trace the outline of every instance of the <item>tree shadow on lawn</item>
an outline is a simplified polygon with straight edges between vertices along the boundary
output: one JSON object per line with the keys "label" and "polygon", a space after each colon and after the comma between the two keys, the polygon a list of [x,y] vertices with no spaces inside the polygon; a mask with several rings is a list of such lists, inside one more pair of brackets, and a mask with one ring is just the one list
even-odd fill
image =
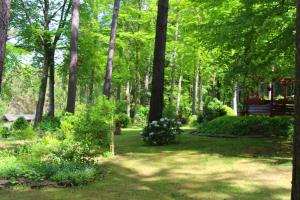
{"label": "tree shadow on lawn", "polygon": [[[109,162],[105,164],[105,168],[110,172],[101,180],[93,184],[81,187],[64,189],[48,188],[40,190],[20,190],[0,191],[0,200],[34,200],[38,199],[45,200],[114,200],[154,200],[152,199],[167,200],[173,199],[184,200],[188,199],[195,200],[258,200],[275,200],[286,199],[289,195],[290,190],[271,183],[263,182],[249,185],[253,180],[249,175],[240,171],[207,174],[195,177],[191,175],[174,174],[171,168],[167,169],[163,169],[150,175],[141,175],[129,167],[124,167],[114,162]],[[239,182],[239,180],[247,180],[244,182]],[[172,166],[174,169],[176,166]]]}
{"label": "tree shadow on lawn", "polygon": [[222,157],[235,158],[251,158],[274,165],[291,164],[292,146],[291,142],[285,139],[271,138],[221,138],[196,136],[186,133],[180,136],[178,143],[166,146],[148,146],[143,143],[137,131],[131,131],[129,132],[124,132],[123,135],[116,137],[116,150],[117,154],[122,155],[154,154],[160,153],[169,154],[171,155],[177,152],[185,152],[188,154],[204,154],[217,155]]}

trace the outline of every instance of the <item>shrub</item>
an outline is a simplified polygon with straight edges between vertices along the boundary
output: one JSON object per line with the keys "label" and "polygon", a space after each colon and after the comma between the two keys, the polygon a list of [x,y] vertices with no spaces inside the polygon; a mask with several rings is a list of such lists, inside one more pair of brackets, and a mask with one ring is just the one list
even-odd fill
{"label": "shrub", "polygon": [[232,116],[234,115],[234,111],[229,107],[225,105],[220,101],[218,99],[214,98],[213,100],[209,102],[205,107],[204,105],[204,117],[205,121],[210,121],[216,118],[227,115],[228,116]]}
{"label": "shrub", "polygon": [[11,131],[10,132],[9,128],[5,127],[1,127],[0,130],[0,137],[5,138],[10,138],[8,137],[12,136]]}
{"label": "shrub", "polygon": [[27,128],[28,126],[29,128],[29,124],[27,120],[23,117],[20,117],[16,119],[17,120],[13,122],[12,127],[14,130],[23,130]]}
{"label": "shrub", "polygon": [[144,126],[147,124],[148,120],[149,107],[141,106],[139,106],[136,114],[135,115],[135,125],[143,127]]}
{"label": "shrub", "polygon": [[16,129],[11,132],[11,135],[16,138],[21,139],[31,139],[35,137],[36,136],[37,136],[36,132],[31,128],[33,127],[28,126],[27,128],[23,129]]}
{"label": "shrub", "polygon": [[40,122],[38,126],[38,130],[47,131],[55,131],[59,129],[61,124],[60,120],[61,119],[57,117],[51,118],[47,116],[46,117],[45,116],[41,122]]}
{"label": "shrub", "polygon": [[120,123],[122,128],[127,128],[130,124],[131,120],[130,117],[128,117],[125,113],[121,113],[117,115],[116,114],[115,121],[115,122],[119,122]]}
{"label": "shrub", "polygon": [[192,115],[190,116],[188,122],[189,120],[189,126],[194,127],[198,125],[199,125],[198,120],[198,116],[196,115]]}
{"label": "shrub", "polygon": [[286,137],[291,135],[293,131],[293,118],[286,116],[268,117],[270,116],[254,116],[232,117],[225,116],[213,120],[205,124],[200,127],[200,131],[201,133],[233,135],[242,136],[260,135],[263,136],[281,136]]}
{"label": "shrub", "polygon": [[177,119],[176,111],[176,107],[173,105],[168,105],[164,107],[163,113],[163,117],[170,119]]}
{"label": "shrub", "polygon": [[144,128],[143,132],[141,134],[142,138],[144,142],[150,145],[166,145],[174,142],[176,138],[176,136],[182,133],[182,131],[180,128],[181,123],[173,119],[162,118],[160,121],[154,121]]}

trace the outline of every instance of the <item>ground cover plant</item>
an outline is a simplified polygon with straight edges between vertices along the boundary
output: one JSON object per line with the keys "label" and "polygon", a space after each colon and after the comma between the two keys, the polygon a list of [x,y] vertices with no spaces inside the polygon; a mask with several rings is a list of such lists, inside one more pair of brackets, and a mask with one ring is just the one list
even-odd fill
{"label": "ground cover plant", "polygon": [[237,117],[223,116],[225,117],[220,117],[213,120],[209,122],[205,123],[200,126],[199,131],[201,133],[215,134],[216,135],[220,134],[240,136],[265,136],[269,137],[273,136],[282,137],[292,137],[293,131],[294,121],[292,117],[286,116],[278,116],[274,117],[264,116],[243,116]]}

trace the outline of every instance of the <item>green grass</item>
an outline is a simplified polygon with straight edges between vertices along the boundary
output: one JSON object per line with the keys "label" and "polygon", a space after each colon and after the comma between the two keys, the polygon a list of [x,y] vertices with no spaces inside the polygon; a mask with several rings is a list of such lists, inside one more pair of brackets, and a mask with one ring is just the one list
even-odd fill
{"label": "green grass", "polygon": [[47,188],[39,190],[34,190],[24,187],[0,191],[0,200],[34,200],[38,199],[49,200],[149,200],[155,199],[164,200],[178,199],[223,200],[278,200],[289,199],[291,174],[290,144],[288,142],[266,139],[253,139],[245,138],[233,139],[198,137],[186,133],[190,130],[185,130],[186,134],[182,135],[179,144],[161,147],[150,147],[143,144],[139,136],[139,130],[127,129],[122,136],[116,136],[116,149],[117,157],[99,160],[103,163],[105,173],[98,177],[97,181],[86,186],[62,189],[54,188]]}

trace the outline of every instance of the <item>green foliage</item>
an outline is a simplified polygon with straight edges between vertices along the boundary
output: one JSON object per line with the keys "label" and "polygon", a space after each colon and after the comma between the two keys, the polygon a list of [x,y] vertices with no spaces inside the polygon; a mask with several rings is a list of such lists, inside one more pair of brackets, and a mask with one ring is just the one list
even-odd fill
{"label": "green foliage", "polygon": [[11,135],[11,130],[10,132],[9,128],[5,127],[0,127],[0,137],[5,138],[9,138]]}
{"label": "green foliage", "polygon": [[204,106],[204,117],[206,121],[210,121],[218,117],[225,116],[225,115],[229,116],[233,116],[234,115],[234,111],[229,107],[225,105],[220,101],[218,99],[214,98],[214,99]]}
{"label": "green foliage", "polygon": [[168,105],[164,107],[163,113],[163,117],[170,119],[177,119],[176,111],[176,107],[173,105]]}
{"label": "green foliage", "polygon": [[144,128],[143,132],[141,134],[143,140],[146,144],[153,145],[165,145],[170,144],[174,142],[176,138],[176,136],[182,133],[182,131],[180,128],[181,122],[177,121],[174,119],[172,119],[163,118],[159,121],[155,121],[151,122],[148,126]]}
{"label": "green foliage", "polygon": [[20,117],[16,119],[17,120],[13,122],[12,127],[14,130],[23,130],[29,127],[29,124],[27,120],[23,117]]}
{"label": "green foliage", "polygon": [[201,133],[218,134],[224,134],[242,136],[254,136],[258,135],[265,136],[280,136],[287,137],[292,135],[293,131],[293,118],[285,116],[270,117],[266,116],[251,116],[235,117],[225,116],[213,120],[202,125],[199,130]]}
{"label": "green foliage", "polygon": [[31,139],[37,136],[36,132],[31,128],[33,127],[28,126],[28,127],[24,129],[20,129],[12,130],[11,135],[16,138],[21,139]]}
{"label": "green foliage", "polygon": [[42,121],[39,124],[37,129],[39,130],[48,131],[55,131],[59,129],[61,124],[60,122],[60,118],[57,117],[51,118],[47,116],[45,117],[44,117]]}
{"label": "green foliage", "polygon": [[121,113],[115,116],[115,122],[119,122],[120,123],[122,128],[127,128],[130,124],[131,120],[129,116],[128,118],[128,115],[124,113]]}
{"label": "green foliage", "polygon": [[188,122],[189,120],[189,126],[194,127],[198,126],[199,125],[198,120],[198,115],[192,115],[190,116]]}
{"label": "green foliage", "polygon": [[142,127],[146,125],[148,121],[148,119],[149,107],[141,106],[139,106],[136,114],[135,115],[135,125],[141,126]]}

